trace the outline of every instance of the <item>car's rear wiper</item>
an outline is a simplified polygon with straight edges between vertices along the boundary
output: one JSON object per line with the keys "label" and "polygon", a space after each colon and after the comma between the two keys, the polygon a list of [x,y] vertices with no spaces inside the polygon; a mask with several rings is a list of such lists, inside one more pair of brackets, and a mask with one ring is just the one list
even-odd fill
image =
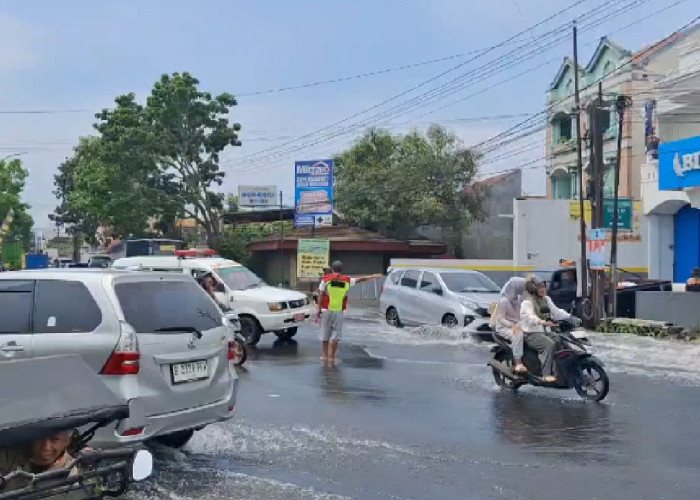
{"label": "car's rear wiper", "polygon": [[190,326],[174,326],[172,327],[168,327],[156,329],[155,332],[176,332],[193,333],[198,339],[202,339],[202,332],[195,328]]}

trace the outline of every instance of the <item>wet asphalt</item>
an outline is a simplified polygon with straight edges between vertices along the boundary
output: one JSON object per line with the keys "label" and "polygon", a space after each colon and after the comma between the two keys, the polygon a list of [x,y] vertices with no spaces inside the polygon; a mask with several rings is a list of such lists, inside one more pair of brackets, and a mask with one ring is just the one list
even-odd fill
{"label": "wet asphalt", "polygon": [[135,498],[218,499],[243,498],[492,499],[700,499],[700,379],[675,378],[672,368],[645,373],[644,358],[657,356],[659,348],[631,340],[601,353],[603,361],[622,359],[633,369],[612,370],[610,396],[601,404],[582,402],[573,391],[559,391],[524,387],[516,394],[498,391],[487,366],[488,346],[426,329],[408,332],[391,330],[379,325],[375,318],[360,315],[348,321],[338,367],[325,367],[320,362],[316,329],[312,325],[302,328],[294,341],[281,342],[266,334],[241,371],[236,416],[230,421],[203,429],[183,450],[155,449],[157,474],[131,494]]}

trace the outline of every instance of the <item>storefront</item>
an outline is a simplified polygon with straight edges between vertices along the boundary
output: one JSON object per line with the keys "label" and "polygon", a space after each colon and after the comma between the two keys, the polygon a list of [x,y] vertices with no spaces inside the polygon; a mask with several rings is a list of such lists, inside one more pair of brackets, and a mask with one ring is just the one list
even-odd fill
{"label": "storefront", "polygon": [[690,276],[693,267],[700,267],[700,136],[696,136],[685,139],[661,144],[659,150],[659,191],[681,191],[685,192],[690,203],[679,209],[674,215],[674,241],[673,245],[674,259],[674,282],[685,282]]}

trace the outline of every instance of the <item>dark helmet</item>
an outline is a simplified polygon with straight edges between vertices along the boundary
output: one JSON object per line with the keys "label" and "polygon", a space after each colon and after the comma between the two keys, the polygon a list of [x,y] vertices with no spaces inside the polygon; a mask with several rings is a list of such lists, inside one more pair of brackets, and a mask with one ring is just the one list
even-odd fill
{"label": "dark helmet", "polygon": [[339,260],[337,260],[333,262],[332,266],[332,270],[337,273],[341,273],[343,270],[343,263]]}

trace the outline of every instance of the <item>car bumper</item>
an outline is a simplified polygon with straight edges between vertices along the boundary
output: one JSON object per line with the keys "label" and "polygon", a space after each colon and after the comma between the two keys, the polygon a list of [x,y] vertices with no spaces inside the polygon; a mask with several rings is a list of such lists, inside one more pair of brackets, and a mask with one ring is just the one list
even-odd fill
{"label": "car bumper", "polygon": [[[203,405],[171,412],[143,417],[137,417],[138,400],[130,400],[129,404],[131,416],[127,419],[117,422],[99,430],[91,442],[90,446],[102,448],[109,448],[136,444],[155,437],[189,429],[199,430],[208,425],[227,420],[233,417],[235,410],[238,381],[238,376],[233,381],[231,392],[227,397],[207,405]],[[143,428],[143,431],[135,435],[122,435],[126,430]]]}
{"label": "car bumper", "polygon": [[258,315],[256,317],[264,332],[283,330],[303,324],[311,318],[314,308],[310,306],[277,313],[273,313]]}

